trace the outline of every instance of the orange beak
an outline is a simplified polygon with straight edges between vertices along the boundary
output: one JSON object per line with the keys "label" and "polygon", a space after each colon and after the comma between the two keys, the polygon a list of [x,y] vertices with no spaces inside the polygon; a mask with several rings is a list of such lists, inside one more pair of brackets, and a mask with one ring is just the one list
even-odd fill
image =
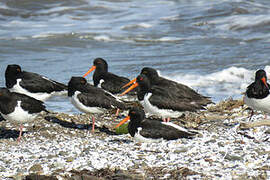
{"label": "orange beak", "polygon": [[121,94],[119,95],[121,96],[125,95],[127,93],[138,86],[139,84],[136,82],[126,90]]}
{"label": "orange beak", "polygon": [[134,83],[135,81],[136,83],[136,78],[135,78],[128,83],[122,87],[122,89]]}
{"label": "orange beak", "polygon": [[260,79],[262,80],[262,81],[269,90],[268,84],[267,86],[266,78],[264,77]]}
{"label": "orange beak", "polygon": [[117,128],[123,124],[127,121],[130,120],[130,116],[127,116],[127,117],[120,122],[120,123],[115,126],[115,128]]}
{"label": "orange beak", "polygon": [[91,72],[96,69],[96,66],[93,66],[82,76],[85,77]]}

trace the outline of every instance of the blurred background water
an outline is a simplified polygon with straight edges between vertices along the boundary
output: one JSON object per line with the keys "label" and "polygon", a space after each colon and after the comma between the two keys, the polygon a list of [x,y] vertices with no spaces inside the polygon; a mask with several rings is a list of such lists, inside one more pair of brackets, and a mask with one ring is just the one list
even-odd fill
{"label": "blurred background water", "polygon": [[[39,73],[52,79],[65,83],[73,76],[81,76],[91,67],[94,58],[101,57],[107,60],[110,72],[131,78],[135,78],[143,67],[148,66],[158,69],[163,76],[188,85],[195,89],[200,93],[211,97],[216,102],[230,97],[241,98],[241,93],[254,78],[255,71],[260,68],[265,69],[270,73],[269,61],[270,37],[270,1],[266,0],[142,0],[63,0],[59,1],[51,0],[1,0],[0,5],[0,86],[5,86],[4,73],[7,65],[15,63],[21,65],[23,70]],[[49,100],[46,104],[50,110],[73,113],[78,111],[63,97],[58,97]],[[93,77],[89,75],[87,79],[91,82]]]}

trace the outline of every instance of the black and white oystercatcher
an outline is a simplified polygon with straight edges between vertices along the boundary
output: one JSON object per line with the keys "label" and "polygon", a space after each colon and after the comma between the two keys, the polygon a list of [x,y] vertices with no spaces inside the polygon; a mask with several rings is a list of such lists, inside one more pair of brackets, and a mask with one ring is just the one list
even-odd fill
{"label": "black and white oystercatcher", "polygon": [[[270,102],[269,89],[269,85],[267,82],[267,78],[266,73],[264,70],[260,69],[261,70],[256,71],[255,80],[255,82],[254,82],[248,86],[244,96],[244,100],[245,104],[251,108],[253,110],[256,110],[263,111],[269,113],[270,113]],[[253,111],[252,111],[251,118],[253,114]]]}
{"label": "black and white oystercatcher", "polygon": [[54,95],[59,95],[66,94],[67,92],[67,86],[61,83],[48,79],[48,78],[35,73],[24,71],[22,71],[20,66],[15,64],[11,64],[13,65],[8,65],[5,72],[6,86],[11,92],[15,92],[23,94],[25,94],[39,100],[44,101]]}
{"label": "black and white oystercatcher", "polygon": [[45,107],[45,106],[42,101],[40,101],[36,99],[26,95],[14,92],[10,92],[7,88],[0,88],[0,112],[3,118],[9,121],[19,123],[20,125],[20,132],[19,136],[18,141],[20,141],[22,133],[23,125],[21,124],[33,121],[37,116],[40,112],[45,111],[43,112],[48,112]]}
{"label": "black and white oystercatcher", "polygon": [[[100,58],[96,58],[93,63],[93,66],[82,76],[85,77],[91,72],[94,70],[95,70],[93,77],[94,86],[97,87],[98,85],[102,85],[100,87],[105,90],[113,94],[118,94],[122,92],[124,92],[123,91],[122,87],[130,81],[128,78],[116,75],[110,72],[108,72],[108,65],[106,61],[104,59]],[[131,95],[135,94],[135,90],[129,93]]]}
{"label": "black and white oystercatcher", "polygon": [[[191,88],[185,85],[165,78],[160,76],[159,75],[156,69],[148,67],[144,67],[141,71],[140,75],[141,74],[145,75],[148,79],[152,87],[153,86],[157,86],[164,89],[173,96],[180,98],[186,101],[188,100],[198,105],[205,106],[208,104],[212,103],[212,102],[209,97],[204,96],[198,93]],[[132,80],[125,86],[127,86],[135,82],[136,80],[136,78]]]}
{"label": "black and white oystercatcher", "polygon": [[[88,83],[87,82],[85,78],[81,77],[72,77],[69,82],[68,85],[68,95],[70,98],[72,104],[78,109],[83,112],[88,113],[98,113],[96,114],[104,113],[105,110],[114,109],[125,109],[127,108],[125,104],[121,101],[116,98],[109,93],[100,88],[96,87]],[[93,115],[92,131],[94,131],[95,120]]]}
{"label": "black and white oystercatcher", "polygon": [[192,138],[198,132],[193,132],[186,129],[170,122],[164,122],[157,120],[146,119],[145,114],[143,110],[137,107],[135,107],[130,109],[128,116],[117,125],[116,128],[118,127],[127,121],[130,120],[129,124],[128,125],[128,131],[131,136],[136,140],[142,142],[151,142],[162,138],[168,140],[174,140],[180,138]]}
{"label": "black and white oystercatcher", "polygon": [[[176,93],[177,87],[173,92],[170,88],[170,85],[166,86],[161,86],[154,84],[153,85],[145,74],[140,74],[136,79],[133,85],[122,94],[124,94],[135,87],[139,86],[137,94],[138,99],[144,108],[145,112],[151,115],[155,115],[159,117],[162,117],[165,121],[169,121],[170,118],[176,118],[182,115],[183,111],[196,111],[204,108],[204,106],[211,102],[208,98],[197,94],[196,97],[194,94],[194,97],[189,94],[194,92],[193,91],[188,89],[191,92],[185,92],[189,95],[186,97],[182,94],[180,89],[178,94]],[[171,82],[174,84],[176,83]]]}

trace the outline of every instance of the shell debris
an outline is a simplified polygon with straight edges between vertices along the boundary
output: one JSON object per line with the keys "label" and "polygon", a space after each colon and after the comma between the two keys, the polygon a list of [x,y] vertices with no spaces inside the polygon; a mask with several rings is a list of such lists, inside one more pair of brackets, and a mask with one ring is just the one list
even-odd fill
{"label": "shell debris", "polygon": [[[172,119],[172,122],[188,128],[194,128],[201,133],[193,139],[183,139],[168,141],[163,140],[158,143],[138,143],[133,141],[129,134],[117,135],[112,127],[121,120],[109,112],[101,115],[94,115],[98,123],[95,134],[90,133],[91,129],[91,115],[77,114],[52,113],[39,118],[35,123],[31,123],[23,130],[23,137],[20,143],[15,142],[19,132],[9,121],[0,121],[0,178],[4,179],[46,176],[57,179],[92,177],[135,179],[175,179],[181,177],[189,179],[264,179],[269,178],[270,153],[269,126],[262,126],[246,129],[239,128],[240,123],[248,123],[248,112],[242,101],[229,99],[218,104],[210,106],[205,110],[197,113],[188,113],[177,119]],[[253,122],[260,121],[264,116],[258,113],[252,117]],[[123,117],[127,112],[122,112]]]}

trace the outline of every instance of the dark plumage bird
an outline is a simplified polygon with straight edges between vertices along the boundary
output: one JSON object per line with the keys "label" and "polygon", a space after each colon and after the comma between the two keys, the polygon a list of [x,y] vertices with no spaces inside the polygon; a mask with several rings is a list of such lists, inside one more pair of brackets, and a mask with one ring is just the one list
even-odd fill
{"label": "dark plumage bird", "polygon": [[[244,100],[245,104],[254,110],[264,111],[265,112],[270,113],[270,103],[269,88],[269,84],[267,83],[267,79],[266,72],[263,70],[261,69],[257,71],[255,77],[255,82],[252,83],[248,86],[244,96]],[[253,111],[252,110],[252,114],[251,117],[253,115]]]}
{"label": "dark plumage bird", "polygon": [[[155,115],[163,118],[166,120],[168,117],[168,122],[170,117],[176,118],[180,116],[183,111],[196,111],[204,108],[204,106],[211,102],[208,98],[200,95],[191,89],[183,85],[182,86],[175,82],[167,80],[163,78],[159,78],[160,81],[155,82],[157,83],[152,83],[146,75],[143,73],[136,78],[136,82],[127,90],[123,94],[124,94],[135,87],[139,86],[137,94],[138,99],[144,108],[145,112],[149,113],[151,115]],[[162,80],[165,81],[163,86],[162,84]],[[183,94],[180,93],[185,93]]]}
{"label": "dark plumage bird", "polygon": [[[212,103],[212,102],[209,97],[204,96],[198,93],[191,88],[185,85],[165,78],[160,76],[159,75],[156,69],[148,67],[144,67],[141,71],[140,75],[141,74],[145,75],[148,79],[152,87],[153,86],[158,86],[158,87],[166,89],[166,91],[176,97],[181,98],[185,100],[190,100],[191,102],[195,102],[196,104],[200,104],[201,106],[205,106],[208,104]],[[134,80],[132,80],[130,84],[136,81],[136,77]]]}
{"label": "dark plumage bird", "polygon": [[[93,65],[89,70],[89,71],[85,73],[83,77],[85,77],[91,72],[94,70],[95,70],[93,77],[94,86],[97,87],[98,85],[102,85],[100,87],[105,90],[113,94],[118,94],[122,92],[124,92],[123,91],[122,87],[130,81],[128,78],[116,75],[110,72],[108,72],[108,65],[106,61],[104,59],[100,58],[96,58],[93,63]],[[133,91],[128,94],[130,95],[135,94],[135,91]]]}
{"label": "dark plumage bird", "polygon": [[20,134],[18,140],[19,141],[21,137],[22,133],[23,123],[30,122],[34,120],[40,112],[45,111],[43,112],[48,112],[45,107],[45,106],[42,101],[40,101],[36,99],[26,95],[14,92],[10,92],[7,88],[0,88],[0,110],[1,116],[5,119],[9,121],[12,121],[20,124]]}
{"label": "dark plumage bird", "polygon": [[[100,88],[95,87],[87,83],[86,79],[82,77],[72,77],[69,82],[68,85],[68,95],[70,98],[72,104],[78,109],[83,112],[88,113],[98,113],[96,114],[102,113],[106,110],[119,108],[120,109],[126,109],[127,107],[123,102],[119,100],[109,93]],[[92,131],[94,131],[94,126],[95,120],[93,116],[93,120]]]}
{"label": "dark plumage bird", "polygon": [[168,140],[172,140],[180,138],[192,138],[198,132],[192,132],[175,124],[168,122],[164,122],[157,120],[147,119],[146,120],[144,111],[140,108],[134,107],[135,108],[131,108],[127,117],[119,123],[116,127],[118,127],[130,119],[130,121],[128,125],[128,131],[131,136],[134,137],[135,140],[143,142],[147,142],[163,138],[164,139]]}
{"label": "dark plumage bird", "polygon": [[5,72],[6,86],[10,91],[28,95],[36,99],[43,101],[47,100],[49,98],[54,95],[59,95],[67,93],[67,86],[61,83],[48,79],[48,78],[35,73],[24,71],[22,71],[20,66],[15,64],[11,64],[13,65],[8,65]]}
{"label": "dark plumage bird", "polygon": [[154,69],[152,68],[146,67],[141,70],[141,74],[143,74],[149,78],[150,83],[157,86],[166,88],[169,92],[180,98],[187,99],[188,99],[191,101],[196,102],[196,104],[200,104],[202,106],[212,103],[212,102],[209,97],[206,97],[198,93],[191,88],[183,84],[175,82],[176,81],[169,80],[160,76],[159,76],[158,72]]}

